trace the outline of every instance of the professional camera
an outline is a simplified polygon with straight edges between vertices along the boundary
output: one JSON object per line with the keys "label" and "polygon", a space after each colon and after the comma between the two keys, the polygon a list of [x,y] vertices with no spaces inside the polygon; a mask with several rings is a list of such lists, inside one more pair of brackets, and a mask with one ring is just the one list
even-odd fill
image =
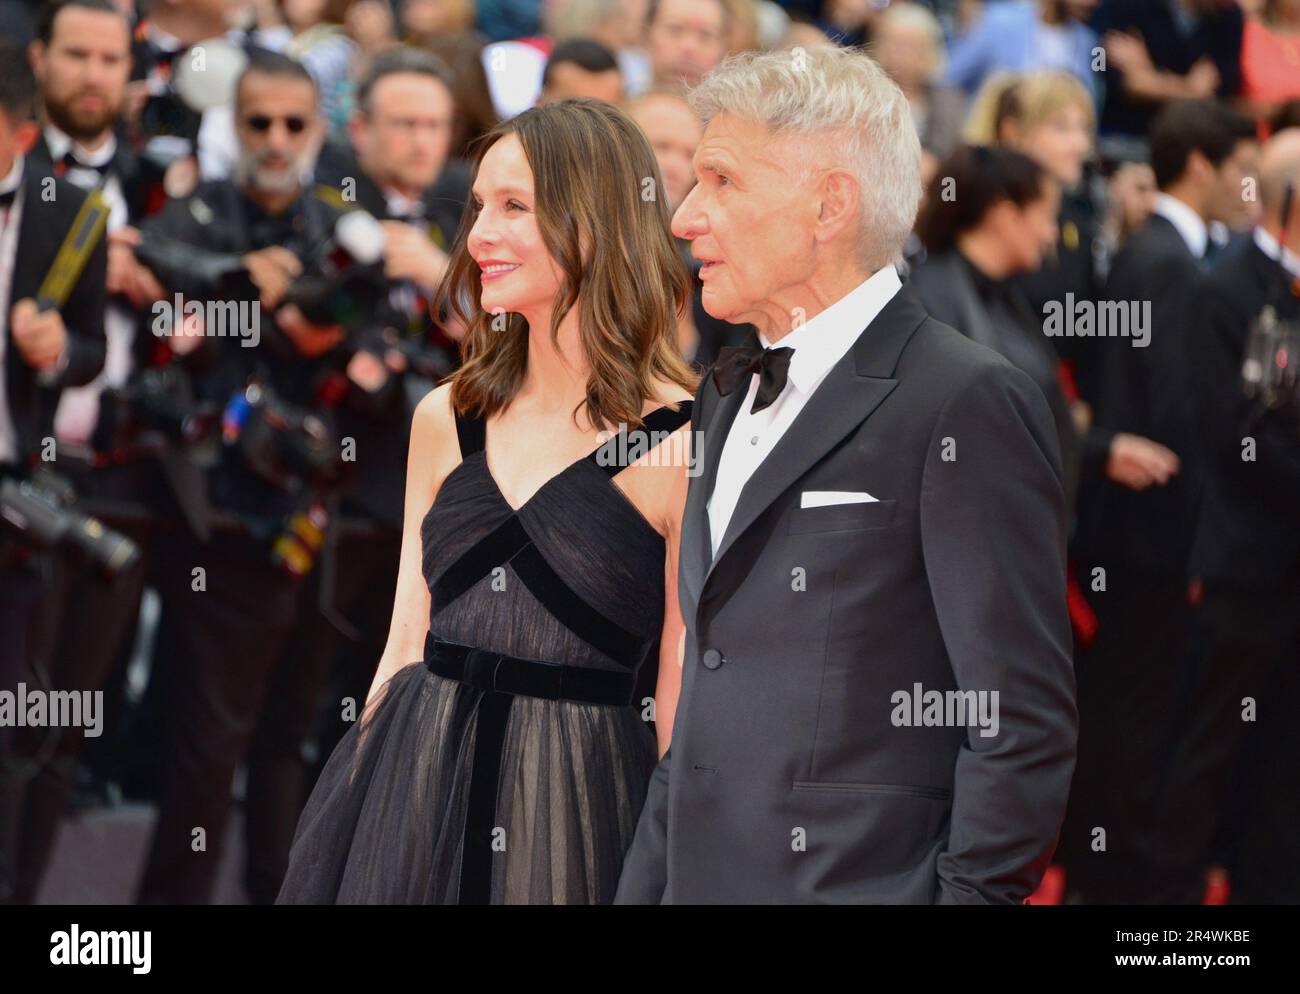
{"label": "professional camera", "polygon": [[1249,334],[1242,367],[1243,384],[1247,395],[1270,410],[1300,406],[1300,336],[1300,322],[1280,319],[1274,306],[1265,307],[1253,325]]}
{"label": "professional camera", "polygon": [[[1250,328],[1242,365],[1242,380],[1246,395],[1268,410],[1286,409],[1295,410],[1300,408],[1300,318],[1297,314],[1297,298],[1300,294],[1300,280],[1294,279],[1284,266],[1282,259],[1284,246],[1279,243],[1272,258],[1277,276],[1272,301],[1264,307]],[[1280,229],[1288,230],[1296,192],[1294,183],[1288,183],[1282,200]]]}
{"label": "professional camera", "polygon": [[106,389],[101,396],[100,416],[92,442],[94,450],[118,462],[142,455],[154,455],[168,447],[194,451],[201,463],[212,464],[215,460],[216,427],[220,424],[221,412],[219,405],[195,401],[189,377],[176,364],[142,370],[122,387]]}
{"label": "professional camera", "polygon": [[295,305],[310,323],[325,326],[337,325],[352,332],[373,321],[376,314],[386,307],[390,283],[383,274],[385,239],[382,227],[371,215],[358,210],[345,213],[336,223],[332,238],[302,259],[304,271],[286,290],[282,303]]}
{"label": "professional camera", "polygon": [[319,415],[285,402],[266,384],[255,378],[231,398],[223,413],[223,439],[227,445],[235,447],[251,470],[268,483],[287,493],[296,493],[304,489],[329,490],[339,487],[346,481],[351,464],[343,460],[339,439]]}
{"label": "professional camera", "polygon": [[42,468],[24,480],[7,479],[0,483],[0,529],[18,543],[31,549],[55,551],[77,562],[88,564],[104,581],[110,581],[135,564],[140,557],[138,546],[127,537],[106,527],[97,519],[75,508],[75,494],[69,482]]}
{"label": "professional camera", "polygon": [[289,288],[283,302],[295,304],[308,320],[319,325],[339,325],[347,331],[351,351],[369,353],[381,362],[388,372],[398,374],[409,372],[418,377],[437,382],[454,370],[454,358],[448,351],[403,334],[397,329],[405,320],[389,299],[392,283],[383,272],[386,239],[381,223],[367,213],[355,210],[338,219],[332,239],[305,262],[305,272]]}

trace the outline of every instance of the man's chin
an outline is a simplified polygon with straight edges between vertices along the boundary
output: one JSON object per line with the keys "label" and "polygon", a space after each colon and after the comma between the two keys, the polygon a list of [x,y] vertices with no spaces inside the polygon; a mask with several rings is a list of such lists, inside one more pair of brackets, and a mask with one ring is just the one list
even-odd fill
{"label": "man's chin", "polygon": [[730,323],[740,324],[744,322],[736,316],[737,309],[734,302],[728,298],[712,293],[706,283],[701,294],[701,304],[704,311],[712,318]]}
{"label": "man's chin", "polygon": [[300,190],[301,185],[301,177],[295,170],[277,170],[259,169],[254,172],[254,185],[265,194],[284,195]]}
{"label": "man's chin", "polygon": [[50,114],[51,122],[75,141],[81,143],[87,142],[99,137],[117,121],[117,113],[102,110],[94,113],[69,112],[65,109],[60,115]]}

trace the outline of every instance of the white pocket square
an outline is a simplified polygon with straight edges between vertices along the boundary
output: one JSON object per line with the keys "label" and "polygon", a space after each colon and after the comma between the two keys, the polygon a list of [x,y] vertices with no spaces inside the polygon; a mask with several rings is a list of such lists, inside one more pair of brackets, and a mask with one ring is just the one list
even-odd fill
{"label": "white pocket square", "polygon": [[840,491],[803,491],[801,497],[801,508],[819,507],[823,506],[856,503],[874,502],[878,499],[866,492]]}

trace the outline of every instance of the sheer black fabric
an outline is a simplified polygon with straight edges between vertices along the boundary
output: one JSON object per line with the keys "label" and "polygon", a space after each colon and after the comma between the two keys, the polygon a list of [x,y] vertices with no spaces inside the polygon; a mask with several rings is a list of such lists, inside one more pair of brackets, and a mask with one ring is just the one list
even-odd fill
{"label": "sheer black fabric", "polygon": [[[621,706],[501,694],[437,675],[415,660],[387,681],[333,752],[300,818],[279,903],[610,903],[656,759],[655,741],[634,702]],[[432,593],[430,636],[530,660],[630,674],[644,661],[660,636],[664,598],[664,540],[616,484],[617,477],[591,457],[576,462],[547,482],[516,512],[511,509],[486,467],[481,421],[458,418],[463,460],[446,478],[422,524],[423,573]],[[461,886],[472,781],[484,782],[483,762],[475,769],[476,744],[492,741],[486,724],[504,721],[499,760],[491,763],[493,843],[480,889]],[[515,532],[514,517],[528,551],[496,563],[479,545],[494,532]],[[573,630],[553,613],[559,587],[567,591],[567,607],[604,626],[603,649],[593,644],[591,630]],[[479,579],[444,605],[437,594],[454,564],[464,581],[467,559]],[[655,428],[672,430],[689,421],[691,402],[653,414]]]}

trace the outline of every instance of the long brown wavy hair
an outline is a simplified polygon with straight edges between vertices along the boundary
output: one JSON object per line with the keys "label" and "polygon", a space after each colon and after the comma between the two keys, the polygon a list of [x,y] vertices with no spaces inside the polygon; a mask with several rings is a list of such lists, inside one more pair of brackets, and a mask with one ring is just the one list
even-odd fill
{"label": "long brown wavy hair", "polygon": [[[679,353],[676,316],[687,306],[691,279],[676,249],[662,180],[652,148],[638,126],[617,108],[600,100],[568,99],[532,108],[498,125],[475,147],[471,176],[476,177],[484,155],[494,143],[512,132],[518,137],[533,173],[536,215],[543,241],[562,276],[551,318],[550,337],[557,346],[559,324],[576,304],[579,308],[580,341],[590,370],[585,401],[575,407],[573,417],[585,404],[591,425],[641,427],[643,402],[656,396],[653,380],[663,378],[694,392],[698,378]],[[481,271],[468,252],[467,239],[478,212],[469,200],[437,300],[468,326],[461,348],[462,365],[451,377],[451,401],[456,412],[486,417],[508,406],[523,382],[528,356],[528,323],[517,312],[494,316],[481,310]]]}

